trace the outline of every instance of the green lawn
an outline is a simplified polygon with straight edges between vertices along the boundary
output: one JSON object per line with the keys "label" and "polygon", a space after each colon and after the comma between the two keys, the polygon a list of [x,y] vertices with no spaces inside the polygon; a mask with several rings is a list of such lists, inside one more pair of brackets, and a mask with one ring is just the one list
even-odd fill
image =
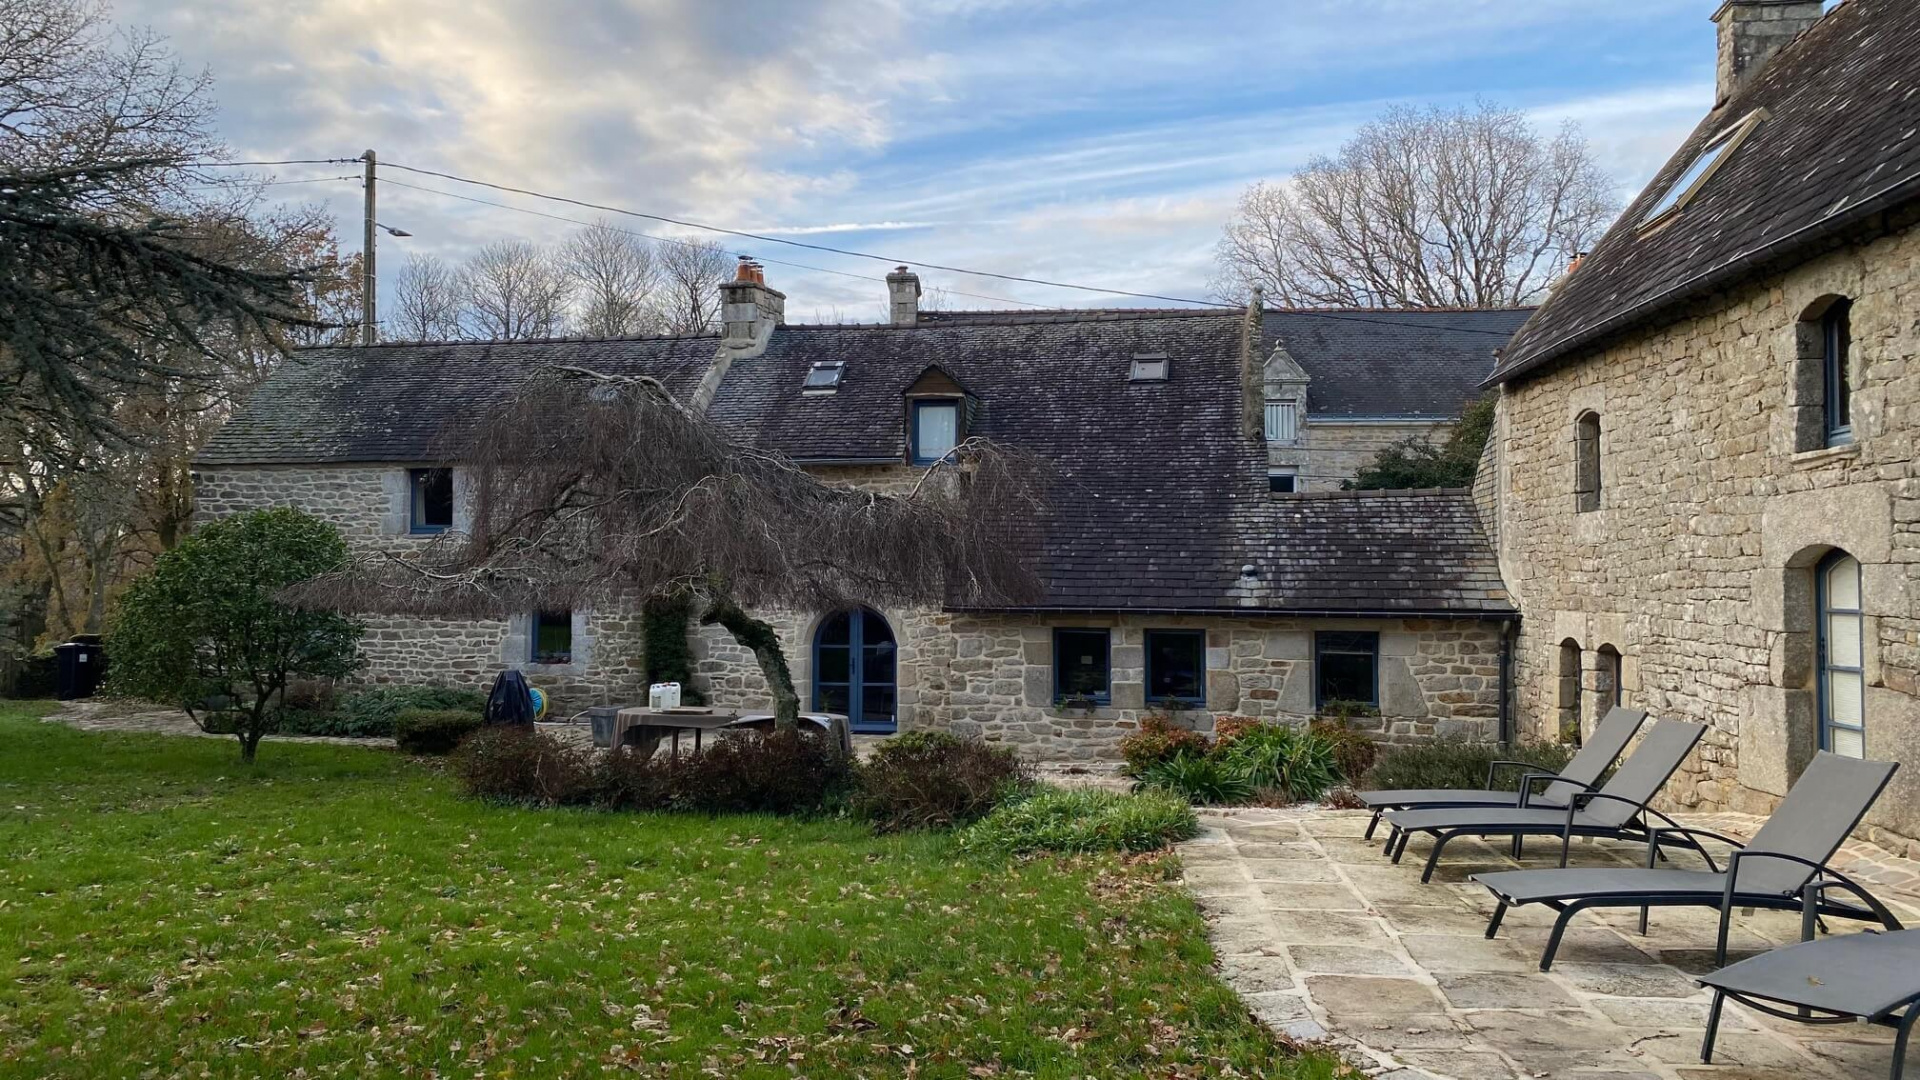
{"label": "green lawn", "polygon": [[234,741],[80,733],[34,720],[44,706],[0,703],[0,1077],[484,1076],[861,1077],[1335,1076],[1331,1059],[1296,1057],[1270,1037],[1210,975],[1202,925],[1191,903],[1162,881],[1164,864],[969,861],[940,836],[876,839],[852,824],[499,809],[461,800],[432,766],[373,749],[264,743],[257,766],[241,766]]}

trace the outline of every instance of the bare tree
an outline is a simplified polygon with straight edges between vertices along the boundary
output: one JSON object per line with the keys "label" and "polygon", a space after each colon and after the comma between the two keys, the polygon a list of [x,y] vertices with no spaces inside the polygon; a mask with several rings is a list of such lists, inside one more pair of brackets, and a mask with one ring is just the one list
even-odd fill
{"label": "bare tree", "polygon": [[659,284],[655,294],[660,323],[670,333],[693,333],[713,328],[720,316],[719,285],[732,278],[736,260],[719,244],[708,241],[684,241],[663,244],[658,251]]}
{"label": "bare tree", "polygon": [[564,325],[569,285],[550,254],[528,241],[501,241],[482,246],[460,270],[465,322],[471,335],[485,340],[524,340],[557,336]]}
{"label": "bare tree", "polygon": [[1225,299],[1241,301],[1256,284],[1281,303],[1306,306],[1499,307],[1537,300],[1577,253],[1589,249],[1618,210],[1611,181],[1596,163],[1578,129],[1569,123],[1553,139],[1544,139],[1521,113],[1482,102],[1474,110],[1390,108],[1380,119],[1361,128],[1335,157],[1320,157],[1284,183],[1256,183],[1244,195],[1218,246],[1215,290]]}
{"label": "bare tree", "polygon": [[591,337],[623,337],[655,332],[662,322],[653,296],[659,274],[655,251],[646,239],[599,221],[574,234],[559,252],[559,265],[571,284],[577,307],[576,330]]}
{"label": "bare tree", "polygon": [[1038,459],[980,440],[967,440],[904,495],[827,485],[781,455],[737,439],[646,377],[615,378],[563,367],[538,375],[483,414],[475,429],[446,455],[469,468],[474,512],[470,535],[449,533],[420,551],[365,556],[353,569],[295,590],[295,599],[344,611],[467,617],[563,606],[594,607],[619,599],[638,605],[657,597],[692,596],[707,605],[706,621],[720,624],[756,656],[773,694],[780,725],[794,725],[800,704],[775,633],[746,609],[767,605],[824,611],[855,603],[1029,603],[1040,590],[1026,547],[1046,512],[1047,472]]}
{"label": "bare tree", "polygon": [[460,336],[463,298],[461,276],[444,261],[434,255],[411,255],[395,279],[394,314],[388,323],[391,336],[401,341],[437,341],[454,339]]}

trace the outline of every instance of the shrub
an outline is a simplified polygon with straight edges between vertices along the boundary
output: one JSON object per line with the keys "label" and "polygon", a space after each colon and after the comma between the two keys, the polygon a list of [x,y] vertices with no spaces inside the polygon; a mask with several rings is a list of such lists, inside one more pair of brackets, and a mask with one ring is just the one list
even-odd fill
{"label": "shrub", "polygon": [[110,692],[186,709],[198,721],[204,713],[203,704],[215,698],[225,703],[245,761],[253,761],[261,738],[276,727],[281,707],[279,696],[292,680],[341,678],[359,668],[358,644],[364,628],[359,622],[333,613],[283,603],[279,597],[287,587],[342,568],[348,563],[348,547],[334,526],[296,510],[278,507],[209,521],[155,560],[153,571],[128,586],[108,634]]}
{"label": "shrub", "polygon": [[408,709],[399,713],[394,722],[394,737],[399,750],[415,754],[446,754],[452,752],[462,739],[476,731],[483,725],[484,719],[478,711],[452,710]]}
{"label": "shrub", "polygon": [[1214,760],[1224,769],[1242,776],[1253,789],[1268,793],[1263,801],[1298,801],[1317,800],[1339,780],[1334,744],[1321,736],[1277,724],[1260,724],[1246,730],[1214,754]]}
{"label": "shrub", "polygon": [[1066,789],[1043,785],[1032,789],[1030,794],[1003,803],[960,835],[960,848],[971,853],[1084,852],[1139,852],[1157,850],[1198,833],[1198,819],[1185,799],[1165,792],[1149,791],[1129,795],[1096,789]]}
{"label": "shrub", "polygon": [[1332,744],[1336,768],[1341,778],[1350,784],[1358,783],[1376,761],[1379,750],[1378,745],[1368,734],[1350,727],[1342,720],[1316,719],[1309,727],[1311,733]]}
{"label": "shrub", "polygon": [[989,746],[978,739],[963,739],[944,732],[911,732],[883,742],[858,770],[852,805],[855,813],[873,823],[879,833],[965,824],[988,813],[1010,790],[1023,786],[1029,775],[1013,750]]}
{"label": "shrub", "polygon": [[1224,748],[1247,732],[1266,725],[1264,721],[1254,717],[1236,715],[1222,716],[1215,722],[1213,747],[1216,751]]}
{"label": "shrub", "polygon": [[400,713],[407,710],[460,711],[480,716],[484,714],[487,696],[480,691],[433,685],[414,686],[386,686],[364,689],[345,695],[336,713],[339,733],[354,736],[395,735],[395,722]]}
{"label": "shrub", "polygon": [[[1388,747],[1365,777],[1365,789],[1436,788],[1482,788],[1486,784],[1488,765],[1496,759],[1521,760],[1540,766],[1540,771],[1557,771],[1564,767],[1574,748],[1555,743],[1495,744],[1452,739],[1420,745]],[[1497,785],[1505,790],[1516,790],[1523,769],[1505,768],[1495,777]]]}
{"label": "shrub", "polygon": [[493,802],[540,806],[577,805],[589,802],[598,794],[595,771],[588,753],[567,747],[549,735],[523,726],[486,726],[468,736],[455,751],[451,764],[452,772],[467,795]]}
{"label": "shrub", "polygon": [[619,811],[662,811],[672,809],[674,802],[675,780],[681,773],[678,764],[666,756],[641,754],[632,752],[618,752],[599,755],[596,765],[593,802],[604,809]]}
{"label": "shrub", "polygon": [[1173,793],[1193,803],[1204,805],[1243,803],[1253,797],[1255,785],[1244,766],[1213,757],[1183,753],[1148,766],[1139,776],[1136,790],[1158,790]]}
{"label": "shrub", "polygon": [[1149,713],[1141,718],[1139,730],[1121,740],[1120,749],[1124,759],[1126,775],[1138,778],[1151,766],[1184,754],[1195,757],[1203,756],[1209,750],[1209,742],[1204,734],[1180,726],[1164,713]]}
{"label": "shrub", "polygon": [[810,730],[767,731],[737,731],[715,739],[700,755],[684,756],[673,766],[672,803],[677,808],[717,813],[760,813],[789,814],[818,812],[847,790],[852,767],[827,735]]}

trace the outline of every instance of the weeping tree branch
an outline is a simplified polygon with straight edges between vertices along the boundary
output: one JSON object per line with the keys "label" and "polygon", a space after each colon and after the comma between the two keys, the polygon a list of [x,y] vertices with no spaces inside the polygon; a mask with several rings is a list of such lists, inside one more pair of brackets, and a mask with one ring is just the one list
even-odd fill
{"label": "weeping tree branch", "polygon": [[858,605],[1025,604],[1042,595],[1029,549],[1046,514],[1051,475],[1041,460],[979,438],[965,442],[902,495],[827,485],[781,454],[749,443],[673,397],[657,380],[553,366],[483,412],[477,424],[445,447],[445,457],[468,471],[470,530],[448,533],[410,554],[369,553],[347,570],[300,586],[290,595],[301,603],[340,610],[434,617],[486,617],[541,608],[586,607],[683,595],[705,602],[704,623],[721,625],[755,655],[768,681],[781,725],[795,723],[799,701],[773,628],[748,612],[769,607],[823,612]]}

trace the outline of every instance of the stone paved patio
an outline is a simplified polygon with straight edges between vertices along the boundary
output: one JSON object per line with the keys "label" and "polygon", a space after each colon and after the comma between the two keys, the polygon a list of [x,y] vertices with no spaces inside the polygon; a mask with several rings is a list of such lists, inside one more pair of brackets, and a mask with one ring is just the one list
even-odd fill
{"label": "stone paved patio", "polygon": [[[1634,932],[1635,911],[1589,912],[1575,920],[1550,974],[1536,970],[1552,913],[1537,907],[1514,909],[1494,942],[1481,936],[1494,901],[1466,875],[1516,865],[1501,847],[1469,839],[1455,841],[1431,886],[1418,881],[1427,846],[1416,839],[1399,867],[1388,862],[1377,842],[1364,842],[1365,812],[1249,809],[1204,814],[1202,835],[1181,847],[1186,882],[1206,911],[1223,975],[1262,1020],[1294,1038],[1332,1040],[1372,1075],[1399,1080],[1516,1080],[1520,1077],[1576,1077],[1588,1080],[1775,1080],[1885,1077],[1893,1033],[1860,1025],[1805,1027],[1728,1007],[1712,1068],[1697,1064],[1709,998],[1688,976],[1711,966],[1717,912],[1656,908],[1648,937]],[[1866,844],[1849,844],[1834,865],[1870,881],[1904,921],[1920,908],[1920,867]],[[1797,913],[1759,912],[1736,918],[1732,944],[1738,956],[1798,940]],[[1638,866],[1645,849],[1625,844],[1582,843],[1575,848],[1578,864],[1617,860]],[[1693,819],[1715,830],[1750,836],[1758,821],[1739,814]],[[1525,865],[1552,865],[1558,854],[1536,840]],[[1834,923],[1837,933],[1859,929],[1859,924]]]}

